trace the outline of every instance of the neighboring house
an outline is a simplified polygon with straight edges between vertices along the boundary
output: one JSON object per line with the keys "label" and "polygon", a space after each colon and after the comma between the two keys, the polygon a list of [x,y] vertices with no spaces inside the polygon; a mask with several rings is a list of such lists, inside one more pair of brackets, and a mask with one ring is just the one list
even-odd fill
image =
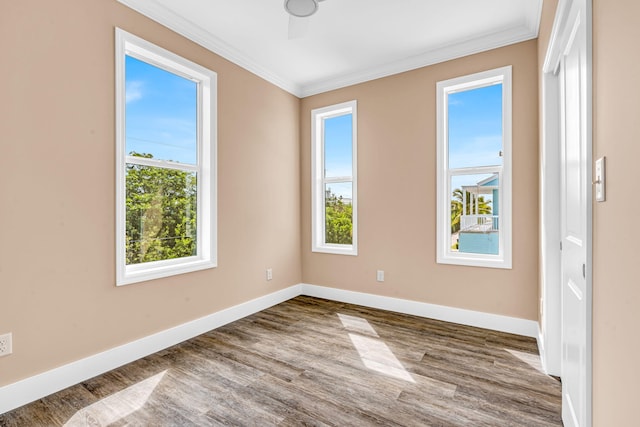
{"label": "neighboring house", "polygon": [[[460,220],[460,230],[458,244],[458,252],[486,254],[499,254],[499,200],[498,189],[499,179],[498,174],[494,174],[480,181],[475,185],[462,186],[463,194],[463,211]],[[479,202],[479,197],[484,196],[491,195],[492,212],[488,214],[483,214],[478,212]]]}

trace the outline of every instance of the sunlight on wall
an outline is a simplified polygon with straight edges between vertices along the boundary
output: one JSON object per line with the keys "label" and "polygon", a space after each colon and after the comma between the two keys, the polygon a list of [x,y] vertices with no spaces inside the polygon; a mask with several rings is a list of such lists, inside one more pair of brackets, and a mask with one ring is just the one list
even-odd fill
{"label": "sunlight on wall", "polygon": [[110,396],[102,399],[75,413],[63,427],[97,426],[101,426],[109,425],[116,422],[141,409],[150,397],[157,386],[163,378],[167,371],[167,369],[147,379],[133,385]]}
{"label": "sunlight on wall", "polygon": [[410,374],[385,343],[379,339],[379,335],[366,319],[341,314],[337,314],[346,330],[357,332],[348,334],[362,361],[367,368],[385,375],[415,383],[415,381]]}

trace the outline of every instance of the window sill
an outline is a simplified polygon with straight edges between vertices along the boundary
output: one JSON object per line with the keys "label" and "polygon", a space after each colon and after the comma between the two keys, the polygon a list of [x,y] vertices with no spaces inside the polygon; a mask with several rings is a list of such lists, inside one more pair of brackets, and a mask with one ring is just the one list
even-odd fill
{"label": "window sill", "polygon": [[344,255],[357,256],[357,248],[352,245],[326,245],[324,246],[312,247],[312,252],[319,253],[324,253],[340,255]]}
{"label": "window sill", "polygon": [[121,286],[161,278],[218,267],[214,260],[193,257],[177,260],[172,260],[151,262],[133,265],[129,266],[125,266],[124,272],[118,274],[116,285]]}
{"label": "window sill", "polygon": [[438,256],[437,261],[438,264],[443,264],[467,266],[490,268],[512,269],[512,265],[511,260],[506,260],[502,257],[498,256],[492,257],[487,257],[486,255],[474,256],[474,254],[456,255],[451,254],[446,256]]}

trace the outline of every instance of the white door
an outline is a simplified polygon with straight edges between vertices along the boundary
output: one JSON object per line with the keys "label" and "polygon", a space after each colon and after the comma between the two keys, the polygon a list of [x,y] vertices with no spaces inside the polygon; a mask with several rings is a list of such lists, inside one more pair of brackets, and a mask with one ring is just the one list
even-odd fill
{"label": "white door", "polygon": [[590,379],[591,361],[591,310],[590,269],[588,262],[590,217],[589,212],[591,200],[590,165],[591,160],[589,135],[588,104],[587,55],[585,7],[578,5],[570,16],[566,46],[560,62],[562,129],[561,156],[561,175],[562,291],[562,359],[561,363],[562,389],[562,414],[565,427],[589,427],[591,423],[591,383]]}

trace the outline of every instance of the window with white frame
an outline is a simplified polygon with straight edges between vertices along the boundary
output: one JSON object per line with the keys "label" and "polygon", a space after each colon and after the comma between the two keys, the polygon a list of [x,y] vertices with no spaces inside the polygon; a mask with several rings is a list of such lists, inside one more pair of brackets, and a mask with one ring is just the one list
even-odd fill
{"label": "window with white frame", "polygon": [[356,171],[357,153],[357,103],[356,100],[312,110],[312,251],[348,255],[357,255],[357,175]]}
{"label": "window with white frame", "polygon": [[438,82],[437,86],[437,263],[500,268],[511,268],[512,261],[511,246],[512,234],[511,199],[511,66]]}
{"label": "window with white frame", "polygon": [[216,267],[216,110],[216,73],[120,29],[116,30],[116,285],[122,285],[204,269]]}

